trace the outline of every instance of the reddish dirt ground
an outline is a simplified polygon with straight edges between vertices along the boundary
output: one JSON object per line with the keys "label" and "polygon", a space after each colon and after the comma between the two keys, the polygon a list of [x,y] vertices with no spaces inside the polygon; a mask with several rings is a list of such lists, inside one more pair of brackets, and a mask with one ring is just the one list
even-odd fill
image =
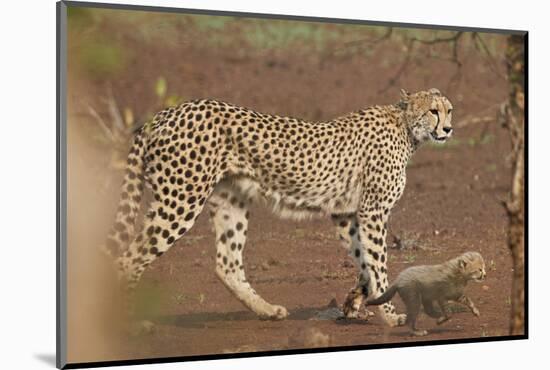
{"label": "reddish dirt ground", "polygon": [[[172,356],[182,354],[202,354],[244,350],[248,351],[299,348],[304,346],[303,334],[311,327],[329,336],[331,346],[413,341],[420,339],[409,336],[406,328],[387,328],[377,315],[368,321],[314,320],[316,314],[324,309],[333,297],[341,305],[348,289],[354,285],[355,268],[337,241],[329,220],[296,222],[279,220],[260,207],[252,211],[245,257],[249,280],[259,293],[270,302],[284,305],[290,312],[289,319],[279,322],[260,321],[234,298],[217,279],[213,271],[214,262],[213,237],[207,217],[202,217],[189,235],[148,270],[143,280],[170,291],[169,304],[158,309],[163,313],[154,320],[159,324],[155,333],[136,340],[136,355]],[[409,171],[408,189],[393,213],[391,228],[394,233],[414,234],[420,249],[390,250],[389,267],[392,276],[408,266],[443,262],[467,250],[479,250],[487,262],[488,279],[480,284],[471,283],[467,291],[482,313],[479,319],[467,312],[457,312],[451,321],[439,327],[429,318],[422,315],[418,326],[429,329],[432,334],[420,340],[432,340],[506,335],[508,326],[511,277],[510,257],[505,242],[506,224],[499,200],[505,197],[508,181],[506,175],[499,179],[483,175],[487,161],[494,163],[500,158],[495,151],[469,147],[454,149],[424,149],[418,153]],[[404,310],[401,302],[396,298],[398,310]],[[468,157],[469,167],[459,166]],[[178,301],[178,293],[185,296]]]}
{"label": "reddish dirt ground", "polygon": [[[154,333],[133,338],[120,336],[108,307],[117,301],[109,273],[90,262],[90,248],[105,235],[115,209],[121,173],[105,169],[110,159],[109,151],[92,141],[79,103],[82,96],[98,96],[105,87],[101,82],[82,80],[74,70],[69,83],[69,337],[69,358],[72,362],[276,350],[311,346],[311,330],[327,335],[320,345],[343,346],[507,335],[510,309],[511,259],[506,243],[506,216],[500,201],[506,198],[510,179],[506,156],[509,151],[508,135],[493,120],[484,134],[484,124],[460,125],[469,115],[492,114],[494,105],[503,100],[506,84],[487,68],[484,59],[472,56],[465,61],[460,82],[448,85],[455,68],[451,64],[433,60],[411,67],[399,82],[385,93],[377,93],[395,73],[397,62],[383,68],[373,60],[351,57],[317,63],[314,57],[298,53],[262,54],[253,58],[231,59],[229,50],[183,50],[185,62],[171,64],[167,61],[178,60],[178,52],[166,50],[167,58],[155,58],[159,51],[149,48],[145,58],[135,61],[123,77],[110,82],[124,104],[143,101],[143,106],[153,105],[154,97],[149,91],[159,69],[170,81],[170,87],[179,86],[189,98],[214,97],[268,112],[293,115],[311,119],[325,119],[373,104],[392,103],[397,99],[399,87],[416,88],[440,87],[455,104],[455,134],[452,141],[443,146],[428,145],[418,150],[409,166],[407,187],[390,218],[391,234],[401,236],[408,248],[389,250],[390,281],[401,271],[411,265],[440,263],[469,250],[480,251],[488,265],[486,282],[469,284],[467,292],[482,313],[478,319],[465,311],[456,312],[451,321],[439,326],[422,314],[418,326],[430,330],[430,335],[420,339],[409,336],[406,327],[388,328],[377,314],[369,320],[314,320],[333,298],[340,304],[354,283],[356,271],[336,237],[329,220],[321,219],[301,222],[280,220],[259,205],[252,209],[247,245],[244,254],[249,283],[269,302],[284,305],[291,314],[284,321],[260,321],[229,293],[214,273],[214,238],[207,215],[203,214],[190,232],[146,271],[139,288],[143,309],[156,326]],[[401,58],[399,49],[390,45],[380,48],[386,59]],[[110,344],[87,347],[82,336],[85,330],[88,342]],[[403,303],[396,297],[398,311],[403,312]]]}

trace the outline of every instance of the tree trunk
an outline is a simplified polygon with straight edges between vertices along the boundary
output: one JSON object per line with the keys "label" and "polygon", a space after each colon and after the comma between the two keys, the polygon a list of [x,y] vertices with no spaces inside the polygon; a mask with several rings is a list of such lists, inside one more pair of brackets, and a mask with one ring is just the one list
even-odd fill
{"label": "tree trunk", "polygon": [[525,59],[526,35],[509,35],[507,42],[506,58],[508,66],[507,70],[509,83],[509,98],[505,108],[505,125],[509,131],[512,144],[512,150],[511,157],[513,165],[513,176],[510,197],[505,205],[509,220],[508,244],[513,258],[513,281],[512,285],[510,335],[521,335],[525,333],[525,270],[524,253],[525,249],[524,240],[525,227],[524,220],[525,215],[524,210],[525,203],[524,180],[524,148],[525,114],[524,94],[525,88],[525,71],[524,67]]}

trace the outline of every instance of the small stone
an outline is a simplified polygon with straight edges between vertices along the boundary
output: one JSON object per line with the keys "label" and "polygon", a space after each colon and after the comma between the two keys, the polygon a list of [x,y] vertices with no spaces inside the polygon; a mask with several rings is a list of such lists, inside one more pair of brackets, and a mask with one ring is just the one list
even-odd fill
{"label": "small stone", "polygon": [[311,348],[314,347],[326,347],[330,346],[330,336],[322,332],[316,328],[307,328],[305,329],[299,329],[292,334],[288,339],[288,343],[290,347],[300,348],[307,347]]}
{"label": "small stone", "polygon": [[330,344],[330,339],[329,335],[323,333],[319,330],[314,328],[306,329],[304,344],[305,347],[328,347]]}

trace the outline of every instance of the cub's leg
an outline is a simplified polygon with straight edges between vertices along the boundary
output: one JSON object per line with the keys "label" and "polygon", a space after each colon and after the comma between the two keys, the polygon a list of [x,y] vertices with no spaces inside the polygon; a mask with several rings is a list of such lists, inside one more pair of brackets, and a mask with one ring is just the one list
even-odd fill
{"label": "cub's leg", "polygon": [[216,261],[216,274],[228,289],[248,308],[257,314],[260,318],[269,319],[282,319],[288,316],[288,312],[284,307],[270,304],[260,297],[246,280],[242,255],[245,244],[248,225],[248,200],[239,192],[227,186],[220,186],[208,201],[211,211],[211,218],[216,234],[216,246],[217,250]]}
{"label": "cub's leg", "polygon": [[480,316],[480,312],[479,311],[469,297],[462,295],[458,300],[458,302],[467,306],[476,317],[478,317]]}
{"label": "cub's leg", "polygon": [[438,326],[439,325],[449,320],[452,317],[448,314],[447,305],[447,301],[443,299],[438,300],[438,302],[442,315],[437,321]]}
{"label": "cub's leg", "polygon": [[421,330],[416,327],[416,321],[417,317],[420,312],[421,302],[420,296],[415,292],[410,292],[402,290],[399,290],[399,293],[402,299],[406,306],[407,314],[406,324],[410,325],[411,334],[415,336],[424,336],[429,333],[425,330]]}
{"label": "cub's leg", "polygon": [[424,308],[424,312],[429,316],[433,318],[438,319],[442,316],[442,312],[437,311],[433,304],[432,300],[426,299],[422,299],[422,304]]}

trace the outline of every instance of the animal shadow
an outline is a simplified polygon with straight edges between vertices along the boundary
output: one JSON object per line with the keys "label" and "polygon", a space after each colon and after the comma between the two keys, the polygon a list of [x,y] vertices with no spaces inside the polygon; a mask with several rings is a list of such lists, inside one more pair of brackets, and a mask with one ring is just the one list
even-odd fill
{"label": "animal shadow", "polygon": [[[237,322],[257,321],[260,320],[253,312],[242,310],[244,311],[222,312],[207,312],[159,316],[152,318],[156,323],[161,324],[185,328],[201,328],[210,323]],[[295,320],[299,321],[316,319],[318,314],[324,310],[326,306],[322,307],[311,307],[299,308],[289,311],[289,315],[285,320]]]}

